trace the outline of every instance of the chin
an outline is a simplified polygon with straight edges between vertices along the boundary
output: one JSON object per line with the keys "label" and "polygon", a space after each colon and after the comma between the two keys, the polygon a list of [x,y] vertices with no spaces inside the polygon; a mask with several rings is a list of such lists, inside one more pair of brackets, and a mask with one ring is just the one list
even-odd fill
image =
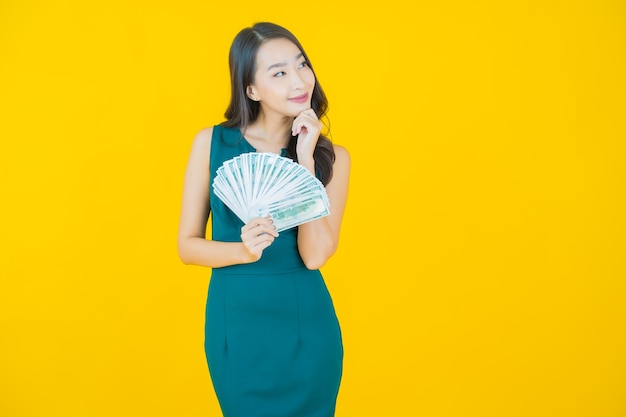
{"label": "chin", "polygon": [[300,113],[306,110],[311,109],[311,104],[310,102],[308,103],[296,104],[290,108],[291,113],[294,113],[293,116],[294,117],[298,116]]}

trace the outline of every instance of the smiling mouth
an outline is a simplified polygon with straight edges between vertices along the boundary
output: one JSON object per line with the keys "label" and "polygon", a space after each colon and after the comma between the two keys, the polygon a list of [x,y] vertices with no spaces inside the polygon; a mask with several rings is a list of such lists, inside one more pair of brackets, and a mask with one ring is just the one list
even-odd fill
{"label": "smiling mouth", "polygon": [[287,100],[298,103],[303,103],[307,101],[309,96],[308,93],[305,93],[301,95],[296,97],[290,98]]}

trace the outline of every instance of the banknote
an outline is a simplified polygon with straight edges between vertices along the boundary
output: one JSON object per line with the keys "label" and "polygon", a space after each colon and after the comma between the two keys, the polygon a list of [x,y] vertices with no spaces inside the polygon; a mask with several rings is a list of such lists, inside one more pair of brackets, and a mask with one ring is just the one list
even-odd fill
{"label": "banknote", "polygon": [[218,169],[212,185],[215,194],[245,224],[253,217],[271,215],[279,232],[325,216],[330,215],[330,204],[326,190],[322,183],[305,168],[290,159],[271,153],[252,152],[239,155],[225,162]]}

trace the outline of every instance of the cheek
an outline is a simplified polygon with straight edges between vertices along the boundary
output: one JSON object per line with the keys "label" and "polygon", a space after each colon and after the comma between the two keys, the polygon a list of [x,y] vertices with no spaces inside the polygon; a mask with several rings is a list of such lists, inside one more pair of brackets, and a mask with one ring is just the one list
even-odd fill
{"label": "cheek", "polygon": [[307,82],[312,85],[314,85],[316,81],[315,78],[315,76],[312,71],[309,70],[307,73]]}
{"label": "cheek", "polygon": [[271,84],[271,83],[266,82],[262,82],[257,84],[257,88],[259,93],[262,97],[269,98],[274,96],[275,95],[276,87]]}

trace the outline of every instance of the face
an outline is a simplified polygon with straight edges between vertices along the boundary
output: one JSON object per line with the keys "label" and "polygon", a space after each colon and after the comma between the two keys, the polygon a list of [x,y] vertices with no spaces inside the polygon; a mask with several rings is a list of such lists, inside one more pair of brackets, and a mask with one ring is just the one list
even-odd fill
{"label": "face", "polygon": [[298,47],[287,39],[279,38],[267,41],[259,49],[256,62],[257,68],[252,85],[248,86],[247,91],[248,97],[261,103],[261,112],[274,112],[286,116],[295,117],[303,111],[311,108],[311,99],[315,82],[315,76]]}

